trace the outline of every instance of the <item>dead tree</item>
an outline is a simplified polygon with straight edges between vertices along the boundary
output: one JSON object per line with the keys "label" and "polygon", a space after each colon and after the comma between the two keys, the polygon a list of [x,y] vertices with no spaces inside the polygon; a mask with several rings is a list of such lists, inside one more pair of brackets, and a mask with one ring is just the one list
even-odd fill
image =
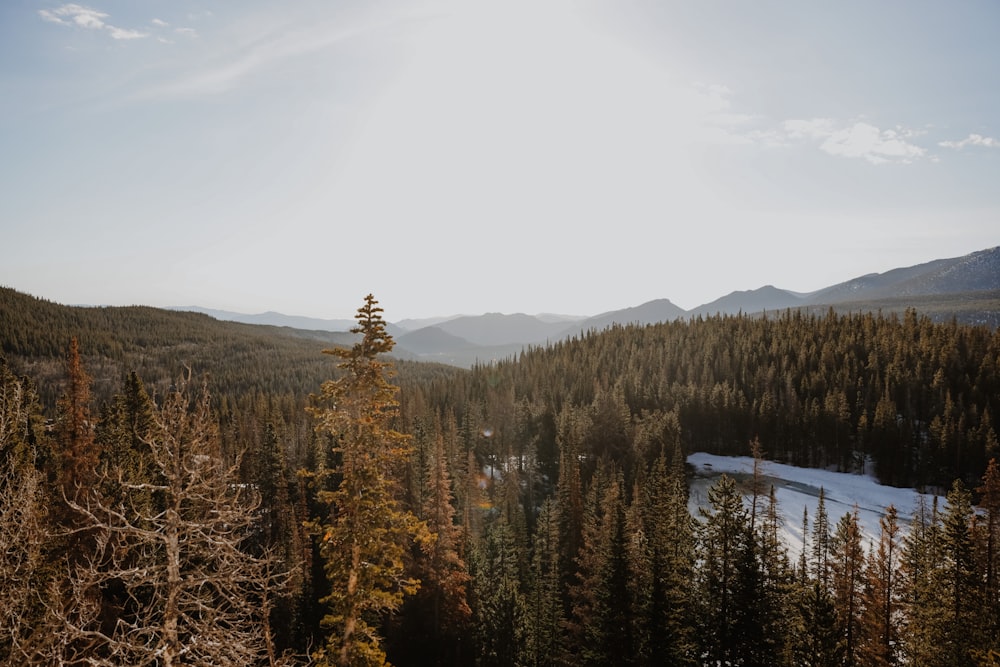
{"label": "dead tree", "polygon": [[239,460],[229,466],[222,460],[216,423],[212,419],[206,390],[191,405],[185,380],[157,409],[153,426],[145,440],[151,451],[153,474],[146,480],[129,479],[114,468],[100,472],[99,486],[118,485],[113,502],[95,493],[67,502],[81,518],[80,530],[94,536],[94,552],[70,562],[68,603],[57,606],[63,652],[59,659],[69,664],[155,666],[196,665],[240,666],[290,664],[290,658],[277,655],[268,618],[276,598],[282,594],[288,573],[266,547],[253,548],[258,518],[259,493],[250,485],[236,483]]}

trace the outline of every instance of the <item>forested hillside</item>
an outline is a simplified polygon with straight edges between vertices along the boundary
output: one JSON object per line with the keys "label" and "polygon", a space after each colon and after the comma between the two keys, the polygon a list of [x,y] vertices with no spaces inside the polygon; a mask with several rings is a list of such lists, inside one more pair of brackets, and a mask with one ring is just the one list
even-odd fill
{"label": "forested hillside", "polygon": [[[216,322],[204,316],[144,309],[67,308],[4,290],[0,408],[1,659],[12,665],[90,659],[95,664],[152,664],[267,664],[534,665],[552,664],[987,665],[1000,647],[1000,476],[995,465],[1000,389],[1000,334],[988,328],[934,323],[912,311],[897,315],[788,312],[776,318],[722,317],[596,331],[469,371],[385,359],[393,345],[372,297],[359,309],[357,334],[324,358],[320,334]],[[948,500],[909,519],[889,511],[879,541],[864,545],[853,515],[785,517],[764,485],[721,478],[699,517],[688,514],[684,455],[695,450],[756,455],[800,465],[856,469],[870,459],[883,482],[947,490]],[[806,524],[807,547],[794,563],[777,537],[781,521]],[[217,629],[231,629],[225,649]]]}

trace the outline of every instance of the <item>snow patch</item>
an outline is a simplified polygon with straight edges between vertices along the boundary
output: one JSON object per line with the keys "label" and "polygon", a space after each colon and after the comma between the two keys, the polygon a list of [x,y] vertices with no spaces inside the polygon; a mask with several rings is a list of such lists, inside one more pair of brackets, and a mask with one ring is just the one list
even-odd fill
{"label": "snow patch", "polygon": [[[774,486],[786,542],[792,559],[798,558],[802,548],[802,523],[803,509],[808,508],[811,534],[820,488],[824,490],[827,512],[832,533],[841,517],[857,508],[866,546],[880,537],[879,521],[890,504],[897,508],[901,535],[907,531],[921,495],[915,489],[891,487],[880,484],[873,476],[798,467],[764,460],[762,470],[765,479],[764,498],[765,508],[770,487]],[[699,508],[708,506],[708,490],[723,473],[745,483],[744,491],[748,490],[753,470],[753,458],[721,456],[698,452],[690,455],[686,462],[694,469],[690,487],[689,507],[696,517]],[[930,494],[923,494],[929,508],[934,497]]]}

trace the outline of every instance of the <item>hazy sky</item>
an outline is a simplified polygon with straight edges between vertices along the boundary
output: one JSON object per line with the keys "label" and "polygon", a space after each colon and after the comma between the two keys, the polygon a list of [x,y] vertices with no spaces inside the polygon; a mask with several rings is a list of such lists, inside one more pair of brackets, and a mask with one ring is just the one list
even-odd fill
{"label": "hazy sky", "polygon": [[268,310],[319,317],[349,317],[371,291],[393,319],[462,313],[505,312],[594,314],[665,297],[688,309],[732,291],[772,284],[801,293],[866,274],[1000,245],[1000,5],[995,0],[795,2],[485,0],[419,1],[94,0],[79,4],[32,0],[2,0],[0,12],[0,284],[64,304],[196,305],[252,313]]}

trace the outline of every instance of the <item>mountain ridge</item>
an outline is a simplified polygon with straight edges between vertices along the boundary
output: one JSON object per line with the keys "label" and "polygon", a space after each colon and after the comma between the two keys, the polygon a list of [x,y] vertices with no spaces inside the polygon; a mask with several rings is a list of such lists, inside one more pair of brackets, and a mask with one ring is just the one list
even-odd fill
{"label": "mountain ridge", "polygon": [[[947,318],[996,328],[1000,321],[1000,245],[954,258],[938,259],[907,267],[899,267],[880,273],[868,273],[806,294],[767,285],[754,289],[734,291],[687,311],[665,298],[591,316],[507,314],[494,312],[477,315],[440,316],[387,323],[387,330],[397,341],[396,355],[403,358],[434,361],[467,367],[513,356],[526,346],[546,344],[616,325],[646,325],[688,318],[723,315],[774,313],[794,308],[819,313],[830,307],[837,311],[880,310],[899,312],[911,306],[940,319]],[[348,331],[356,322],[345,319],[326,319],[286,315],[272,311],[252,315],[193,306],[168,308],[164,310],[197,312],[219,320],[320,332]]]}

